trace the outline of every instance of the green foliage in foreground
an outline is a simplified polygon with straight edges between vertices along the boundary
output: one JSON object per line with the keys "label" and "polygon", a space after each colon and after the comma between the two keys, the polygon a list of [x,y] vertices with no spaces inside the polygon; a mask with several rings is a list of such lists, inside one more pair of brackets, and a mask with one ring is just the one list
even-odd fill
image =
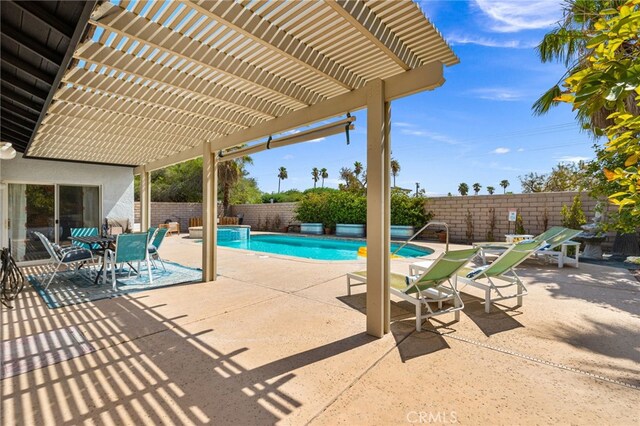
{"label": "green foliage in foreground", "polygon": [[[640,0],[569,0],[564,5],[565,20],[559,22],[558,27],[547,34],[538,48],[543,62],[558,60],[568,68],[561,81],[544,94],[534,105],[534,111],[539,114],[547,112],[549,108],[562,102],[570,104],[576,112],[578,120],[597,137],[606,136],[607,140],[604,150],[599,152],[597,162],[603,175],[613,185],[601,185],[612,203],[619,207],[616,227],[632,230],[640,221]],[[616,168],[609,168],[613,162]]]}

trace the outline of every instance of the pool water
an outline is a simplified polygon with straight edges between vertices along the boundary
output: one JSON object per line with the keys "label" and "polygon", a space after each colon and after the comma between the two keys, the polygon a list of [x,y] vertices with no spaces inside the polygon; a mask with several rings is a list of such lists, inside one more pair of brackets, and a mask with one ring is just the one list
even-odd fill
{"label": "pool water", "polygon": [[[311,237],[267,234],[251,236],[249,240],[218,241],[219,246],[269,253],[321,260],[358,260],[358,249],[366,245],[365,241],[328,238],[315,238]],[[432,254],[433,250],[412,245],[407,245],[396,254],[402,257],[417,257]],[[395,251],[401,244],[392,244],[391,251]]]}

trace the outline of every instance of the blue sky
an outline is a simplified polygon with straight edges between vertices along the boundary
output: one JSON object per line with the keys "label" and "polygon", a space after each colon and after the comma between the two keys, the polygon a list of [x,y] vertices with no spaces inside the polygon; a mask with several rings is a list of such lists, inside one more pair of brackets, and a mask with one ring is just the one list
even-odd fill
{"label": "blue sky", "polygon": [[[406,188],[415,188],[416,181],[431,195],[457,194],[458,183],[465,182],[470,186],[477,181],[483,186],[481,194],[486,193],[486,186],[493,186],[500,192],[499,182],[506,178],[511,184],[507,191],[521,192],[518,176],[531,172],[546,173],[557,163],[593,158],[592,140],[580,130],[569,106],[562,105],[541,118],[531,114],[532,103],[564,74],[564,69],[561,65],[540,63],[534,48],[544,35],[562,16],[561,1],[507,0],[436,1],[420,1],[421,8],[450,44],[460,59],[460,64],[445,69],[446,84],[437,89],[392,102],[392,155],[400,162],[401,168],[396,184]],[[366,165],[366,110],[354,112],[357,119],[350,146],[342,135],[254,154],[254,164],[248,167],[251,176],[257,179],[260,189],[266,192],[277,191],[279,166],[287,167],[289,178],[282,183],[282,190],[295,188],[302,190],[312,187],[311,169],[326,167],[330,175],[324,186],[337,187],[339,170],[359,161]]]}

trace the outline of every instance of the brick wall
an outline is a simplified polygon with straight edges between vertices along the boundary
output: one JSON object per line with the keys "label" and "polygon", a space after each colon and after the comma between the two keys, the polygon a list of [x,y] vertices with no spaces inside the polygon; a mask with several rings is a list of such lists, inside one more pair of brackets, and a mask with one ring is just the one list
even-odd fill
{"label": "brick wall", "polygon": [[[429,198],[426,204],[426,208],[434,213],[434,220],[446,221],[450,228],[451,241],[466,242],[467,220],[467,210],[470,211],[474,230],[472,241],[485,241],[489,230],[490,208],[495,208],[496,224],[494,235],[496,240],[502,240],[507,232],[514,232],[514,223],[508,221],[508,210],[515,208],[521,214],[526,232],[535,235],[544,231],[544,218],[546,213],[548,220],[548,226],[560,226],[562,218],[560,213],[563,205],[570,206],[576,193],[572,192],[516,194],[510,195],[477,195]],[[581,197],[582,207],[589,222],[595,214],[596,201],[585,194]]]}
{"label": "brick wall", "polygon": [[[151,225],[154,226],[163,223],[168,219],[172,221],[176,221],[180,223],[181,232],[188,232],[188,220],[193,217],[202,217],[202,207],[201,203],[181,203],[159,202],[151,202]],[[140,223],[141,219],[140,212],[140,202],[135,202],[134,207],[134,215],[136,223]]]}
{"label": "brick wall", "polygon": [[295,213],[294,214],[296,203],[274,203],[272,204],[244,204],[231,206],[231,213],[233,217],[239,214],[243,214],[243,224],[247,225],[251,225],[253,229],[264,229],[265,222],[268,220],[272,225],[278,215],[280,219],[281,226],[286,226],[292,224],[300,224],[294,219]]}
{"label": "brick wall", "polygon": [[[470,211],[474,229],[472,241],[485,241],[489,227],[490,207],[495,208],[496,224],[494,235],[496,240],[503,240],[506,233],[514,231],[514,224],[508,222],[508,209],[516,208],[522,217],[525,230],[529,233],[535,235],[544,231],[544,223],[545,211],[548,218],[548,226],[561,225],[561,209],[563,205],[570,206],[576,193],[573,192],[491,195],[477,195],[429,198],[425,207],[434,213],[434,220],[446,221],[450,229],[450,238],[452,242],[466,242],[466,221],[467,209]],[[277,214],[280,218],[281,226],[298,223],[294,218],[295,203],[276,203],[272,204],[247,204],[231,206],[231,215],[243,214],[243,224],[251,225],[255,229],[263,229],[267,218],[272,224]],[[195,203],[154,203],[152,205],[152,224],[162,223],[167,218],[175,219],[180,217],[181,229],[186,230],[188,218],[202,216],[201,204]],[[582,194],[582,206],[588,221],[593,218],[596,201],[584,194]],[[140,221],[139,203],[135,204],[136,223]],[[610,245],[614,239],[611,233],[605,245]]]}

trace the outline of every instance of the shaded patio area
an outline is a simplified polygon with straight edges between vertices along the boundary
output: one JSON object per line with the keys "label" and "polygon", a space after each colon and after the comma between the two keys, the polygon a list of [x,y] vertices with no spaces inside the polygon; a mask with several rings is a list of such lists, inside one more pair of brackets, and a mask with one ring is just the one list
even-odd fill
{"label": "shaded patio area", "polygon": [[[415,423],[423,416],[461,422],[541,423],[562,422],[633,424],[637,419],[640,378],[639,368],[640,312],[636,297],[640,284],[626,270],[580,265],[580,269],[552,267],[528,262],[519,270],[530,291],[521,308],[513,309],[507,304],[486,315],[474,289],[462,288],[466,307],[458,324],[432,320],[421,334],[415,332],[412,308],[393,300],[391,333],[378,340],[363,333],[365,293],[346,296],[345,272],[363,268],[365,262],[316,262],[220,248],[219,280],[213,283],[181,285],[50,310],[30,286],[20,297],[13,311],[2,311],[2,341],[75,325],[96,351],[1,381],[3,424],[76,424],[84,422],[131,424],[183,423],[242,424],[392,424]],[[200,265],[199,247],[191,241],[172,237],[163,248],[162,257],[195,267]],[[408,260],[392,261],[392,270],[406,273]]]}

